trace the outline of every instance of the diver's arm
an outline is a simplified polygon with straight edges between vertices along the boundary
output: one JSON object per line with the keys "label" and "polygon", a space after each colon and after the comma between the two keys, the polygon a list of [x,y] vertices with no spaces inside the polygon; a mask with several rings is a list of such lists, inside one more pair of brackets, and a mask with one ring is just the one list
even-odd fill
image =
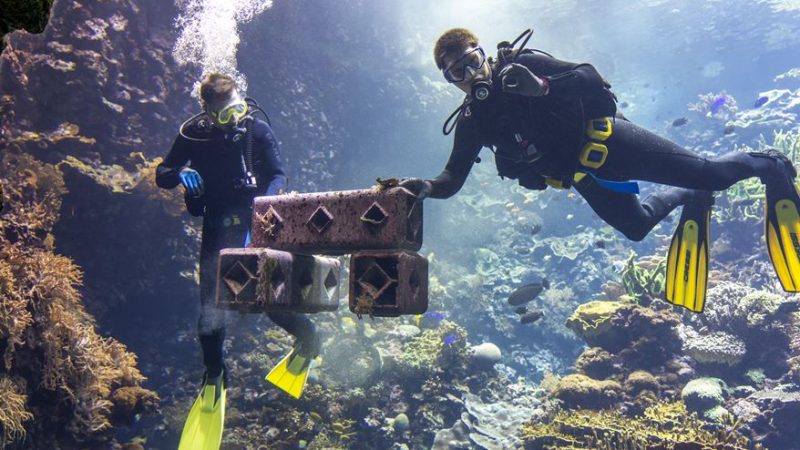
{"label": "diver's arm", "polygon": [[262,162],[257,169],[260,177],[266,187],[262,195],[274,195],[285,189],[287,184],[287,177],[285,173],[283,165],[280,159],[280,151],[279,144],[272,131],[269,125],[265,122],[259,120],[255,122],[254,134],[257,150],[263,158]]}
{"label": "diver's arm", "polygon": [[473,120],[465,120],[461,117],[456,127],[453,148],[444,170],[435,178],[431,180],[432,189],[429,197],[441,199],[449,198],[457,193],[463,186],[480,151],[483,146],[477,129]]}
{"label": "diver's arm", "polygon": [[592,65],[585,63],[579,64],[563,61],[540,54],[526,54],[519,57],[518,62],[526,66],[535,74],[547,80],[549,89],[547,95],[560,96],[580,96],[597,92],[597,88],[604,88],[608,84]]}
{"label": "diver's arm", "polygon": [[156,182],[157,186],[167,189],[171,189],[181,184],[179,175],[182,168],[184,168],[189,161],[189,149],[186,141],[179,135],[174,142],[172,148],[161,163],[156,167]]}

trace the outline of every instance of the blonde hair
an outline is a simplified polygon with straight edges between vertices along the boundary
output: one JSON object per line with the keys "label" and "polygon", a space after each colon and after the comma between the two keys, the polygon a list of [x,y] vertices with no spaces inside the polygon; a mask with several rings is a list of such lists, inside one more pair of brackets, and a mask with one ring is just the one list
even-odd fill
{"label": "blonde hair", "polygon": [[435,45],[433,52],[434,58],[438,68],[445,69],[444,57],[455,52],[461,52],[470,47],[478,45],[478,38],[470,30],[463,28],[455,28],[448,30],[439,37]]}

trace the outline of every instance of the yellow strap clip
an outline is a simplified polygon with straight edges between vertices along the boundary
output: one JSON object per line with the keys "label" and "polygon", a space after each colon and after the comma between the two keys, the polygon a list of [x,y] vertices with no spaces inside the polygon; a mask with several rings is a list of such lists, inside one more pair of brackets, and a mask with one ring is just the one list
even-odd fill
{"label": "yellow strap clip", "polygon": [[579,162],[585,167],[596,169],[603,165],[608,155],[608,149],[605,145],[595,142],[588,142],[581,151],[579,158]]}
{"label": "yellow strap clip", "polygon": [[586,134],[591,139],[602,142],[608,139],[612,134],[613,130],[612,121],[607,117],[588,120]]}

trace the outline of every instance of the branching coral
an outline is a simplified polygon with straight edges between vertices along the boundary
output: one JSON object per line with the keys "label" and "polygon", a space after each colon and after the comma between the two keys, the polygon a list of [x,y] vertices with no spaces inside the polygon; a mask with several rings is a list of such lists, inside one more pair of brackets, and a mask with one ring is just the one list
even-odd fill
{"label": "branching coral", "polygon": [[[45,439],[103,440],[103,432],[111,427],[110,417],[115,400],[112,394],[117,388],[138,386],[144,379],[136,367],[136,357],[117,341],[99,336],[92,318],[83,307],[78,289],[82,281],[81,271],[70,259],[52,252],[51,228],[57,219],[61,195],[65,192],[60,174],[53,166],[40,163],[29,156],[10,153],[3,156],[2,168],[12,188],[7,190],[9,204],[0,224],[0,348],[4,348],[4,366],[7,373],[24,379],[29,400],[28,409],[37,417],[32,426],[65,430],[69,436],[39,436],[40,443]],[[131,392],[142,409],[155,407],[155,393],[142,389]],[[34,388],[49,391],[48,395],[29,395]],[[116,398],[130,405],[134,398],[130,396]],[[130,421],[133,417],[120,417],[120,421]],[[7,425],[4,430],[16,430]]]}
{"label": "branching coral", "polygon": [[402,352],[397,358],[398,369],[403,373],[409,376],[426,378],[438,371],[444,369],[455,369],[464,365],[468,358],[466,343],[467,334],[465,330],[454,323],[447,321],[443,321],[438,328],[426,330],[421,334],[408,342]]}
{"label": "branching coral", "polygon": [[530,422],[523,427],[521,432],[527,448],[555,449],[560,448],[585,449],[634,449],[657,448],[710,448],[736,450],[749,448],[749,440],[734,428],[721,426],[713,432],[694,414],[690,414],[681,402],[661,403],[648,407],[643,414],[633,418],[622,415],[619,410],[587,411],[560,411],[550,420],[543,422]]}
{"label": "branching coral", "polygon": [[0,375],[0,447],[4,447],[25,437],[26,431],[23,423],[29,420],[34,416],[26,409],[27,396],[24,392],[24,389],[19,386],[7,376]]}
{"label": "branching coral", "polygon": [[643,261],[635,262],[636,254],[632,252],[621,275],[621,280],[627,294],[638,302],[647,305],[652,299],[660,297],[664,290],[666,258],[658,258],[653,265],[652,259],[647,259]]}

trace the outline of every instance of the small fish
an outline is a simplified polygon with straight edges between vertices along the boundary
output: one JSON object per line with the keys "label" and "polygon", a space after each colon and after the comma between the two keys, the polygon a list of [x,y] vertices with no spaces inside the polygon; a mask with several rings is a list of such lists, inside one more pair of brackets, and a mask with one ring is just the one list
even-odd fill
{"label": "small fish", "polygon": [[575,198],[576,196],[577,195],[573,192],[569,192],[567,195],[568,198]]}
{"label": "small fish", "polygon": [[351,318],[346,316],[341,319],[341,328],[344,333],[349,334],[356,332],[357,325],[355,321]]}
{"label": "small fish", "polygon": [[733,125],[728,125],[730,126],[725,127],[724,132],[723,130],[724,135],[729,135],[735,132],[735,128],[737,128]]}
{"label": "small fish", "polygon": [[424,321],[427,327],[431,325],[438,326],[446,317],[446,313],[439,311],[429,311],[423,314],[417,315],[415,317],[416,326],[420,328],[420,324]]}
{"label": "small fish", "polygon": [[453,343],[457,340],[457,336],[453,333],[446,334],[448,335],[443,336],[443,342],[448,345]]}
{"label": "small fish", "polygon": [[714,100],[714,102],[710,105],[709,109],[712,115],[718,112],[726,102],[727,101],[727,97],[726,95],[722,95],[718,97]]}
{"label": "small fish", "polygon": [[762,106],[768,102],[769,101],[769,97],[765,96],[760,96],[755,102],[753,107],[756,108],[758,108]]}
{"label": "small fish", "polygon": [[425,316],[430,317],[436,320],[440,321],[446,318],[446,314],[444,312],[438,311],[430,311],[425,313]]}
{"label": "small fish", "polygon": [[531,235],[535,235],[539,233],[542,229],[542,225],[538,223],[536,223],[531,226]]}
{"label": "small fish", "polygon": [[529,302],[533,300],[545,289],[550,287],[548,279],[544,279],[540,282],[528,284],[517,289],[509,296],[508,301],[509,304],[515,306],[521,305]]}
{"label": "small fish", "polygon": [[525,306],[520,306],[515,309],[515,313],[519,315],[522,315],[528,312],[527,307]]}
{"label": "small fish", "polygon": [[535,310],[525,314],[520,317],[520,323],[523,324],[533,323],[537,321],[543,317],[544,313],[540,310]]}
{"label": "small fish", "polygon": [[672,126],[675,127],[679,127],[684,125],[688,123],[688,119],[686,117],[683,117],[676,119],[672,122]]}

